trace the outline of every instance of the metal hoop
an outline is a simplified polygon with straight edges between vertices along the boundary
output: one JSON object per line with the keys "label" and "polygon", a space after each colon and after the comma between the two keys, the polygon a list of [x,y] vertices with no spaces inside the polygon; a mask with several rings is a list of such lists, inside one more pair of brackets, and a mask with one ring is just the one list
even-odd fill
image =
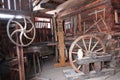
{"label": "metal hoop", "polygon": [[[36,34],[35,28],[33,23],[30,19],[29,17],[22,16],[21,20],[23,18],[24,27],[19,21],[18,23],[16,16],[12,18],[8,21],[7,28],[7,34],[9,38],[12,42],[13,43],[18,46],[23,46],[23,47],[27,46],[31,44],[35,38],[35,34]],[[14,26],[15,28],[17,24],[17,27],[20,27],[18,28],[17,28],[12,32],[10,32],[11,24],[12,23],[16,24]],[[29,39],[27,40],[31,40],[27,43],[23,43],[23,37],[24,35],[24,38]],[[33,30],[33,36],[31,37],[28,36],[27,33],[31,33]],[[16,36],[18,36],[18,41],[13,39],[14,34]],[[28,26],[27,25],[28,21],[31,25],[30,29],[27,30]]]}

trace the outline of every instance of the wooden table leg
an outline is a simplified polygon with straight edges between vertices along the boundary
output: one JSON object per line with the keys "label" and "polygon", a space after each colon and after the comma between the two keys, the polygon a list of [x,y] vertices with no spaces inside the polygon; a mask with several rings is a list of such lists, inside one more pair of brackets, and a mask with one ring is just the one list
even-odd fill
{"label": "wooden table leg", "polygon": [[39,71],[39,75],[41,71],[41,68],[39,56],[37,56],[37,60]]}
{"label": "wooden table leg", "polygon": [[36,70],[36,63],[35,58],[35,54],[33,52],[33,59],[34,71],[35,75],[37,73]]}
{"label": "wooden table leg", "polygon": [[89,73],[90,69],[90,65],[89,64],[85,64],[81,67],[84,67],[82,68],[84,73],[87,74]]}

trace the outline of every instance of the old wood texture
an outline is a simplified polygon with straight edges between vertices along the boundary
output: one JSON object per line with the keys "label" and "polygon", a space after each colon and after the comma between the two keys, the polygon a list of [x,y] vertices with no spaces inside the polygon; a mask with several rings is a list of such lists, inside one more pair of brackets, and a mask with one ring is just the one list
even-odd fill
{"label": "old wood texture", "polygon": [[30,11],[31,11],[30,6],[29,8],[30,2],[30,0],[23,0],[25,1],[21,0],[16,1],[18,0],[3,0],[4,4],[4,7],[3,8],[10,10],[18,10],[27,11],[25,10]]}
{"label": "old wood texture", "polygon": [[56,16],[57,15],[53,16],[52,21],[53,21],[53,25],[54,35],[54,39],[57,43],[57,24],[56,20]]}
{"label": "old wood texture", "polygon": [[113,8],[118,9],[120,8],[120,0],[111,0],[113,7]]}
{"label": "old wood texture", "polygon": [[99,56],[94,59],[87,57],[77,61],[77,64],[86,64],[99,62],[106,61],[110,61],[112,57],[110,56],[112,55],[106,55],[104,56]]}
{"label": "old wood texture", "polygon": [[[16,45],[16,50],[18,62],[18,68],[19,76],[19,80],[25,80],[25,73],[24,64],[24,60],[23,47],[20,46],[20,47]],[[19,34],[14,35],[16,36],[16,40],[18,44],[18,38],[19,40],[18,35]],[[18,29],[18,25],[17,24],[15,29]]]}
{"label": "old wood texture", "polygon": [[[72,41],[73,40],[72,38],[76,36],[80,36],[88,34],[93,34],[102,40],[103,44],[105,44],[105,48],[107,49],[107,53],[114,53],[114,55],[118,53],[119,52],[115,52],[120,50],[119,46],[120,47],[119,43],[120,35],[115,36],[117,35],[114,34],[120,33],[120,25],[115,23],[119,23],[120,19],[120,15],[119,17],[120,11],[119,13],[120,5],[120,0],[90,0],[92,1],[84,0],[79,0],[78,3],[78,4],[74,2],[73,3],[71,6],[66,6],[64,5],[65,8],[59,11],[58,16],[64,19],[64,20],[68,25],[65,24],[64,29],[65,27],[65,37],[71,37],[68,39]],[[97,59],[91,60],[93,59],[86,60],[88,59],[83,60],[84,58],[79,61],[78,60],[78,65],[81,64],[85,64],[94,63],[94,68],[96,71],[100,71],[103,65],[102,62],[110,61],[111,60],[111,56],[103,56]],[[76,21],[78,21],[77,26],[79,26],[78,30],[81,31],[81,34],[75,32],[76,27]],[[100,33],[102,33],[103,33],[107,35],[107,37],[99,37],[103,34],[99,34],[101,35],[99,36],[96,35]],[[77,15],[79,15],[77,19],[75,22],[72,18]],[[88,48],[90,46],[85,46],[84,49]],[[92,42],[89,44],[93,44],[95,42]],[[84,67],[87,69],[89,69],[86,66]],[[75,61],[76,63],[76,58],[73,62]],[[69,31],[68,33],[67,32],[67,31],[68,29]],[[66,3],[67,5],[70,3]],[[68,34],[70,35],[66,35],[66,34],[67,34],[70,33]],[[115,56],[119,56],[120,54],[118,55]],[[67,42],[69,41],[67,40],[66,40]],[[85,71],[86,72],[89,70]],[[75,53],[74,51],[73,53]],[[88,62],[90,63],[87,63]]]}
{"label": "old wood texture", "polygon": [[31,1],[29,0],[25,0],[23,1],[21,0],[21,10],[26,11],[31,11],[32,13],[32,10],[30,6],[31,5],[33,4],[29,2]]}
{"label": "old wood texture", "polygon": [[82,30],[81,18],[81,14],[78,14],[78,24],[79,34],[81,34],[83,29]]}
{"label": "old wood texture", "polygon": [[[95,0],[94,2],[94,0],[90,2],[89,3],[81,1],[82,2],[78,4],[80,5],[75,5],[75,6],[73,5],[75,4],[71,5],[75,7],[70,7],[69,7],[65,9],[60,11],[58,15],[61,17],[66,18],[80,14],[81,16],[82,23],[81,21],[82,24],[86,23],[84,24],[89,27],[89,26],[93,24],[95,22],[92,20],[96,20],[96,15],[98,20],[100,17],[101,14],[104,19],[104,21],[108,27],[109,31],[108,29],[108,33],[111,33],[115,31],[116,32],[120,31],[119,26],[120,25],[116,25],[115,22],[118,17],[115,16],[118,14],[114,13],[115,8],[116,9],[119,10],[120,6],[119,7],[120,3],[119,0],[111,0],[113,1],[109,0]],[[98,27],[99,26],[101,27],[97,29],[97,31],[103,31],[101,32],[105,31],[106,33],[106,28],[105,30],[102,26],[104,26],[104,24],[100,22],[100,23],[96,25]],[[90,15],[87,14],[91,14],[89,13],[94,13],[94,14],[90,16]],[[102,12],[100,12],[99,11],[101,10],[106,10]],[[96,31],[96,29],[96,28],[91,29],[95,31]],[[98,11],[98,12],[97,14],[93,12],[97,11]],[[102,27],[102,29],[100,28]],[[82,4],[83,3],[85,4]]]}
{"label": "old wood texture", "polygon": [[83,67],[83,70],[82,71],[86,74],[88,74],[90,70],[89,64],[85,64],[81,67]]}
{"label": "old wood texture", "polygon": [[56,67],[68,66],[69,64],[70,63],[66,63],[65,60],[65,50],[64,52],[65,49],[64,38],[63,25],[63,20],[59,18],[57,20],[57,25],[58,33],[57,31],[58,39],[58,43],[59,57],[59,63],[55,64]]}
{"label": "old wood texture", "polygon": [[14,10],[16,5],[15,6],[14,0],[9,0],[10,2],[10,9]]}
{"label": "old wood texture", "polygon": [[[77,21],[79,22],[78,25],[80,25],[78,29],[80,30],[81,27],[82,34],[78,34],[78,32],[75,36],[79,35],[80,36],[84,34],[91,34],[95,32],[97,33],[98,32],[104,32],[109,34],[114,34],[115,32],[115,34],[120,32],[120,27],[119,27],[120,25],[115,23],[118,23],[119,16],[120,12],[119,13],[120,9],[119,11],[120,6],[118,5],[120,5],[120,1],[118,0],[98,0],[92,1],[87,3],[87,1],[85,2],[81,0],[79,4],[80,5],[77,5],[73,4],[71,8],[69,5],[66,9],[62,10],[58,13],[59,17],[61,17],[65,20],[67,19],[71,19],[71,17],[78,15],[82,16],[81,17],[81,20],[79,20],[79,17]],[[70,31],[73,31],[69,33],[73,33],[74,33],[73,29],[74,30],[74,28],[76,28],[71,26]],[[112,35],[113,38],[114,35]],[[72,20],[71,23],[73,22]],[[75,34],[71,34],[73,35]],[[85,4],[82,4],[83,3]],[[66,32],[65,33],[66,35]]]}
{"label": "old wood texture", "polygon": [[100,72],[102,69],[102,63],[100,62],[96,62],[95,61],[94,66],[96,72]]}
{"label": "old wood texture", "polygon": [[48,27],[51,27],[47,25],[50,24],[50,21],[35,21],[36,31],[36,37],[34,41],[34,42],[39,43],[39,42],[52,41],[52,37],[51,28]]}
{"label": "old wood texture", "polygon": [[[66,28],[65,31],[65,35],[67,34],[66,29],[70,30],[69,31],[68,33],[72,34],[70,35],[78,36],[86,33],[89,34],[87,33],[102,32],[106,32],[111,33],[111,30],[114,24],[113,22],[115,21],[111,19],[113,17],[113,13],[112,15],[111,12],[112,8],[110,0],[98,0],[94,1],[89,2],[91,3],[83,2],[85,4],[80,4],[76,7],[69,8],[64,10],[59,13],[58,12],[59,17],[61,17],[66,21],[64,22],[69,22],[70,26],[69,28],[66,27],[67,25],[63,27]],[[76,15],[77,17],[76,21],[73,20],[75,19],[71,20],[71,18],[75,17]],[[75,24],[77,24],[78,28],[77,26],[77,30],[75,26],[76,25],[72,25],[72,23]],[[76,31],[74,30],[76,29]]]}
{"label": "old wood texture", "polygon": [[[31,14],[32,14],[32,6],[31,8],[32,5],[31,0],[1,0],[1,3],[0,4],[2,4],[0,7],[1,8],[0,11],[1,13],[8,14],[8,13],[11,14],[13,13],[14,16],[14,14],[17,15],[15,14],[20,15],[27,15],[24,13]],[[30,15],[29,14],[29,16],[30,16]]]}
{"label": "old wood texture", "polygon": [[[89,3],[81,1],[81,2],[85,3],[83,4],[79,3],[79,5],[75,7],[74,4],[73,5],[74,7],[69,7],[63,10],[58,13],[59,17],[61,17],[67,22],[66,20],[69,20],[74,16],[78,15],[77,23],[78,29],[82,34],[79,33],[75,34],[74,32],[75,28],[76,27],[71,25],[72,23],[75,24],[76,24],[75,21],[67,21],[70,22],[70,29],[69,30],[70,34],[77,36],[78,35],[87,34],[97,32],[103,32],[111,34],[120,32],[120,26],[115,23],[117,20],[117,24],[119,20],[118,21],[119,17],[118,15],[119,10],[119,6],[115,7],[114,8],[115,3],[116,5],[119,4],[118,0],[113,1],[109,0],[94,0],[96,1],[92,1]],[[65,28],[65,35],[67,34]],[[78,17],[81,16],[81,18]],[[103,20],[100,20],[101,19]]]}
{"label": "old wood texture", "polygon": [[24,61],[23,52],[23,48],[22,47],[18,47],[17,45],[17,51],[18,63],[19,75],[19,79],[21,80],[25,80],[25,72],[24,69],[25,71],[24,66]]}
{"label": "old wood texture", "polygon": [[[89,10],[93,8],[95,8],[103,4],[108,3],[109,2],[109,0],[93,0],[93,1],[89,1],[88,2],[83,0],[83,1],[82,0],[81,1],[79,0],[79,2],[82,2],[77,5],[75,5],[73,3],[74,7],[71,7],[67,9],[65,9],[59,12],[59,16],[61,16],[61,17],[65,17],[65,16],[72,16],[72,15],[76,15],[76,14],[86,11],[86,10]],[[89,3],[89,2],[91,2]],[[84,4],[83,4],[84,3]]]}
{"label": "old wood texture", "polygon": [[20,1],[16,1],[16,5],[18,6],[16,6],[16,10],[20,10]]}
{"label": "old wood texture", "polygon": [[4,0],[4,8],[6,9],[10,8],[8,6],[8,0]]}
{"label": "old wood texture", "polygon": [[115,23],[119,23],[118,18],[118,10],[114,10],[115,19]]}
{"label": "old wood texture", "polygon": [[2,0],[0,0],[0,8],[2,8],[3,2],[2,4]]}

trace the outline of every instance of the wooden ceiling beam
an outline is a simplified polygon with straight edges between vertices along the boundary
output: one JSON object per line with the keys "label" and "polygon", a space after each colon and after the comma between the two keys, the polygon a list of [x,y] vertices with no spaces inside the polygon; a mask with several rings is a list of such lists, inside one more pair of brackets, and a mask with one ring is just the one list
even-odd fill
{"label": "wooden ceiling beam", "polygon": [[62,10],[70,8],[79,4],[84,1],[86,0],[69,0],[65,2],[57,7],[56,10],[58,12],[62,11]]}
{"label": "wooden ceiling beam", "polygon": [[42,12],[37,11],[39,12],[33,12],[33,16],[36,17],[48,18],[52,18],[53,15],[49,14],[46,14]]}
{"label": "wooden ceiling beam", "polygon": [[49,0],[52,1],[56,2],[60,4],[61,4],[65,2],[66,1],[68,0]]}
{"label": "wooden ceiling beam", "polygon": [[33,8],[39,4],[42,0],[35,0],[32,2],[36,5],[33,6]]}
{"label": "wooden ceiling beam", "polygon": [[46,3],[42,3],[41,6],[42,8],[49,9],[53,10],[57,8],[56,7],[60,4],[58,3],[53,1],[49,1]]}
{"label": "wooden ceiling beam", "polygon": [[[72,16],[80,13],[81,12],[91,8],[93,8],[97,6],[101,5],[109,1],[110,0],[106,0],[100,1],[102,0],[97,0],[95,1],[90,4],[84,5],[84,6],[80,4],[79,5],[79,6],[75,5],[78,7],[74,7],[67,9],[63,10],[60,12],[58,14],[59,17],[67,17],[65,16],[69,17],[67,16]],[[97,3],[97,4],[96,5],[96,3]],[[80,5],[81,5],[82,6],[80,6]]]}

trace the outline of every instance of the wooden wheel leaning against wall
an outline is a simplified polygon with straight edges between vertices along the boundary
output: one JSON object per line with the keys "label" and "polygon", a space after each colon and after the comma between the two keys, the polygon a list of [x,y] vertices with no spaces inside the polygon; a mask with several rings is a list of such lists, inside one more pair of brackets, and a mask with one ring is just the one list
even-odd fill
{"label": "wooden wheel leaning against wall", "polygon": [[88,57],[91,58],[95,58],[96,56],[100,56],[106,52],[106,50],[105,46],[100,38],[92,35],[84,35],[79,37],[74,41],[73,42],[70,47],[69,52],[69,57],[70,63],[73,68],[76,72],[80,72],[81,70],[82,65],[80,65],[79,66],[78,61],[80,61],[80,59]]}

